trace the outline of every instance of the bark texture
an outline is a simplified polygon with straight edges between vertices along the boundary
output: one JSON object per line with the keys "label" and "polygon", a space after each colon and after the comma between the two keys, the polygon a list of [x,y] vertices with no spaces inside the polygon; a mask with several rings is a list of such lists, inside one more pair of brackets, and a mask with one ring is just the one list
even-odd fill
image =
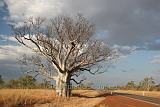
{"label": "bark texture", "polygon": [[63,73],[59,74],[57,79],[56,82],[56,92],[58,96],[65,97],[69,97],[71,94],[71,86],[70,82],[71,76],[67,73],[61,74]]}

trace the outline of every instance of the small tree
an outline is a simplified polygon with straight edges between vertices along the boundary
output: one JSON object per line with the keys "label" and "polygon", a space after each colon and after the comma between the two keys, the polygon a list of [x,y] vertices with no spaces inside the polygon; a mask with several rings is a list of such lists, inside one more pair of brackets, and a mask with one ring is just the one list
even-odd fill
{"label": "small tree", "polygon": [[15,89],[19,88],[19,84],[17,80],[13,79],[11,79],[7,82],[6,86],[7,88],[11,88]]}
{"label": "small tree", "polygon": [[0,88],[3,88],[5,83],[3,80],[1,74],[0,76]]}
{"label": "small tree", "polygon": [[17,80],[21,88],[25,88],[30,89],[35,87],[36,83],[36,79],[32,78],[34,77],[30,75],[26,75],[22,77],[21,77]]}
{"label": "small tree", "polygon": [[77,87],[78,90],[82,90],[87,89],[85,85],[82,83],[80,83]]}
{"label": "small tree", "polygon": [[155,84],[153,77],[145,77],[143,81],[140,82],[140,86],[142,86],[144,90],[150,91],[151,87]]}
{"label": "small tree", "polygon": [[[15,37],[19,43],[25,46],[37,54],[30,57],[26,55],[22,56],[20,59],[21,64],[28,66],[32,65],[32,69],[25,71],[23,70],[25,73],[34,72],[38,75],[42,75],[52,79],[56,80],[56,91],[58,95],[66,97],[70,96],[71,91],[70,82],[71,80],[76,81],[71,76],[77,76],[77,73],[81,71],[82,72],[86,71],[92,74],[97,74],[102,72],[98,71],[103,67],[99,64],[102,62],[109,61],[115,58],[114,52],[106,45],[101,41],[95,40],[92,38],[95,33],[95,25],[91,23],[85,18],[81,15],[79,13],[75,19],[68,16],[58,16],[50,20],[50,24],[43,26],[43,23],[45,19],[41,18],[30,18],[24,22],[24,25],[19,27],[15,26],[12,26],[13,33],[15,34]],[[91,70],[94,67],[98,68],[95,72],[91,71]]]}
{"label": "small tree", "polygon": [[134,81],[129,81],[131,82],[128,82],[126,86],[129,91],[131,89],[132,91],[135,87]]}
{"label": "small tree", "polygon": [[86,89],[93,90],[95,88],[93,86],[95,85],[92,83],[88,83],[86,87],[88,88]]}
{"label": "small tree", "polygon": [[44,78],[40,84],[39,82],[39,86],[44,89],[51,88],[52,88],[51,81],[49,81],[45,79]]}

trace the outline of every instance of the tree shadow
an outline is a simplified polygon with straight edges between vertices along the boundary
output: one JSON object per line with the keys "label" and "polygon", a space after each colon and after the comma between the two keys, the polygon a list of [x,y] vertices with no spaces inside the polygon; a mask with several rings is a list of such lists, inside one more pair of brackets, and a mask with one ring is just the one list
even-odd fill
{"label": "tree shadow", "polygon": [[135,94],[124,93],[120,93],[114,92],[115,95],[133,95]]}
{"label": "tree shadow", "polygon": [[100,93],[102,94],[92,97],[86,96],[87,95],[75,94],[77,93],[72,94],[72,97],[76,97],[89,98],[95,98],[102,97],[113,96],[107,92],[104,93]]}
{"label": "tree shadow", "polygon": [[95,97],[103,97],[112,96],[110,93],[106,92],[107,93],[103,93]]}

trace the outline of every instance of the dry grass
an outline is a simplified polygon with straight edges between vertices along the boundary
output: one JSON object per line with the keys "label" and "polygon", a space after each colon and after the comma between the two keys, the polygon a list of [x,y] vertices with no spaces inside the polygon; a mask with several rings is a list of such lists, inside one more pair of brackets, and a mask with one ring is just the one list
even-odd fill
{"label": "dry grass", "polygon": [[2,106],[6,107],[21,106],[21,107],[25,105],[33,105],[36,107],[72,107],[91,107],[95,105],[104,99],[104,97],[95,97],[101,94],[100,92],[91,90],[76,90],[72,92],[73,94],[74,95],[70,98],[64,98],[56,97],[55,92],[54,90],[50,90],[34,89],[1,89],[0,92],[0,107]]}
{"label": "dry grass", "polygon": [[55,92],[52,90],[46,90],[34,89],[30,90],[26,89],[1,89],[0,92],[0,102],[1,106],[3,103],[3,106],[8,107],[22,105],[32,105],[36,103],[48,103],[52,101],[54,98],[55,100],[56,95],[55,97]]}
{"label": "dry grass", "polygon": [[139,91],[125,90],[117,90],[113,92],[127,93],[130,94],[134,94],[138,95],[147,96],[151,97],[160,98],[160,91]]}

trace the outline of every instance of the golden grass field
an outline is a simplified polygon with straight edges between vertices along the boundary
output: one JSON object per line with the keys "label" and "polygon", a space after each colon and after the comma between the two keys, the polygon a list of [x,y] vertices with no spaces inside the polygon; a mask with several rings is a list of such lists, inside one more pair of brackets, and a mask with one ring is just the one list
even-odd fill
{"label": "golden grass field", "polygon": [[124,93],[133,94],[145,96],[151,97],[160,98],[160,91],[139,91],[125,90],[115,90],[114,92]]}
{"label": "golden grass field", "polygon": [[30,105],[30,107],[83,107],[91,107],[95,105],[104,99],[104,97],[95,97],[102,94],[102,92],[100,92],[92,90],[76,90],[72,91],[72,95],[73,94],[71,98],[61,98],[56,96],[54,90],[36,89],[0,89],[0,107],[11,107],[16,106],[25,107],[26,105]]}

